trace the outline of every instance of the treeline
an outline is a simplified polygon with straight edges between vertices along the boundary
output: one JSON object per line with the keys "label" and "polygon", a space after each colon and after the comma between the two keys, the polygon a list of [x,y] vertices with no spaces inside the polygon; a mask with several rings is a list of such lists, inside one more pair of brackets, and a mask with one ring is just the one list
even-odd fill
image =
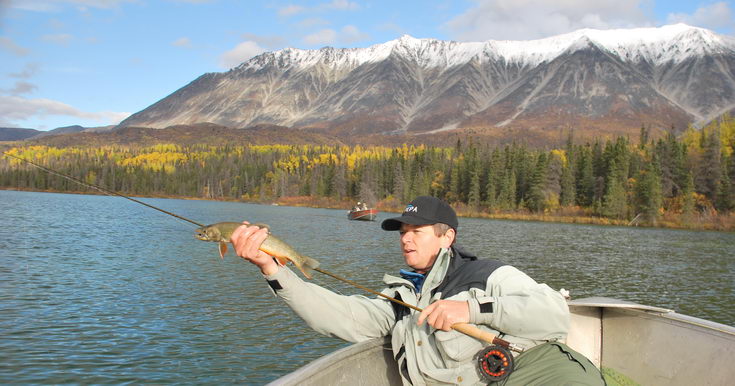
{"label": "treeline", "polygon": [[[531,149],[521,145],[494,147],[458,141],[450,147],[404,146],[400,147],[293,146],[281,145],[229,147],[160,145],[144,148],[105,147],[99,148],[57,148],[41,146],[15,147],[8,152],[93,184],[125,194],[273,201],[284,197],[303,196],[348,201],[404,203],[417,195],[435,195],[475,213],[517,212],[552,213],[571,208],[586,215],[628,222],[655,224],[665,215],[674,215],[684,219],[732,212],[735,208],[735,120],[727,117],[701,130],[690,129],[678,137],[671,134],[652,141],[645,126],[635,144],[625,137],[576,145],[571,137],[564,148],[548,150]],[[0,162],[0,187],[60,191],[80,191],[80,185],[4,156]]]}

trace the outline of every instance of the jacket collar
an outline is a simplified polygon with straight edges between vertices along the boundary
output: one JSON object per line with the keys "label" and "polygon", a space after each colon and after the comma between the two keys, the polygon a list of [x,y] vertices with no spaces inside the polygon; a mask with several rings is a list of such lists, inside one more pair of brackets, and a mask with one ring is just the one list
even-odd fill
{"label": "jacket collar", "polygon": [[[442,247],[431,269],[425,275],[426,277],[422,286],[421,293],[433,290],[435,288],[441,283],[445,276],[453,259],[452,258],[454,248],[447,249]],[[415,289],[414,284],[409,280],[401,277],[388,274],[384,274],[383,278],[383,282],[389,286],[400,285],[405,285]]]}
{"label": "jacket collar", "polygon": [[453,259],[453,253],[451,247],[450,249],[442,248],[439,253],[431,269],[426,275],[427,276],[422,289],[422,294],[432,290],[438,286],[443,280],[448,270]]}

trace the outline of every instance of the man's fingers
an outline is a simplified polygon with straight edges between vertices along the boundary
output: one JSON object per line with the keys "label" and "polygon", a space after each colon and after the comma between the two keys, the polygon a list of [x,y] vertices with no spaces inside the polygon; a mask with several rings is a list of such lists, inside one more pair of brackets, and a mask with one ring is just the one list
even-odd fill
{"label": "man's fingers", "polygon": [[244,222],[242,223],[245,225],[237,227],[231,236],[231,240],[233,244],[241,238],[246,238],[258,229],[257,227],[248,226],[250,223]]}
{"label": "man's fingers", "polygon": [[248,256],[256,257],[259,253],[259,249],[262,244],[268,236],[268,232],[266,228],[262,228],[256,230],[249,238],[247,245]]}
{"label": "man's fingers", "polygon": [[431,304],[425,308],[423,310],[420,314],[417,323],[417,325],[421,325],[427,318],[432,312],[436,306],[436,303]]}
{"label": "man's fingers", "polygon": [[[238,256],[248,259],[251,259],[257,257],[257,253],[260,246],[267,236],[267,230],[258,228],[257,226],[250,226],[244,223],[244,225],[237,228],[233,233],[231,237],[231,241]],[[263,231],[266,237],[259,236],[258,231]]]}
{"label": "man's fingers", "polygon": [[450,319],[450,315],[446,309],[439,304],[429,317],[429,323],[435,328],[447,331],[451,330],[452,323]]}
{"label": "man's fingers", "polygon": [[438,300],[425,308],[421,313],[417,322],[419,326],[425,321],[434,328],[446,331],[450,331],[455,323],[468,322],[468,317],[463,317],[463,312],[468,314],[468,305],[464,302],[445,300]]}
{"label": "man's fingers", "polygon": [[417,322],[418,325],[422,325],[425,320],[430,325],[435,328],[440,328],[441,322],[443,318],[444,314],[440,302],[435,302],[426,307],[421,313]]}

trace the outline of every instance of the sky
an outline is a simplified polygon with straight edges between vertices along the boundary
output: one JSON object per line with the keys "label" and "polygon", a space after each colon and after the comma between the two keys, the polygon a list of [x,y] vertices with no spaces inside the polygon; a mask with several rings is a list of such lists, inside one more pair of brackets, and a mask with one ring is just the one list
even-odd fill
{"label": "sky", "polygon": [[732,1],[594,0],[329,0],[304,1],[270,0],[0,0],[0,127],[18,127],[46,130],[73,125],[93,127],[117,124],[131,114],[142,110],[206,73],[223,72],[261,53],[285,48],[316,49],[326,46],[341,48],[366,47],[396,39],[405,34],[415,37],[457,41],[526,40],[543,38],[585,28],[599,29],[653,27],[682,22],[731,36],[735,35],[735,12]]}

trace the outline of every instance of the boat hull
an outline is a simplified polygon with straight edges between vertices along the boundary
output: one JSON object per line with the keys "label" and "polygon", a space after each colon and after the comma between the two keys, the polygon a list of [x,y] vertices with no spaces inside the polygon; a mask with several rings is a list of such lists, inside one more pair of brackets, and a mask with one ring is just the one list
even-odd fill
{"label": "boat hull", "polygon": [[623,375],[641,385],[729,385],[735,377],[735,328],[706,320],[676,313],[670,310],[606,298],[589,298],[571,302],[572,323],[567,345],[584,354],[597,366]]}
{"label": "boat hull", "polygon": [[348,214],[348,220],[371,221],[375,221],[378,211],[375,209],[366,209],[368,210],[350,211]]}
{"label": "boat hull", "polygon": [[[727,385],[735,378],[735,328],[705,320],[679,314],[669,310],[606,298],[589,298],[569,302],[572,322],[567,344],[587,357],[607,374],[614,374],[627,380],[646,385]],[[380,338],[352,345],[327,355],[273,382],[272,385],[313,385],[336,384],[401,385],[401,381],[388,338]]]}

